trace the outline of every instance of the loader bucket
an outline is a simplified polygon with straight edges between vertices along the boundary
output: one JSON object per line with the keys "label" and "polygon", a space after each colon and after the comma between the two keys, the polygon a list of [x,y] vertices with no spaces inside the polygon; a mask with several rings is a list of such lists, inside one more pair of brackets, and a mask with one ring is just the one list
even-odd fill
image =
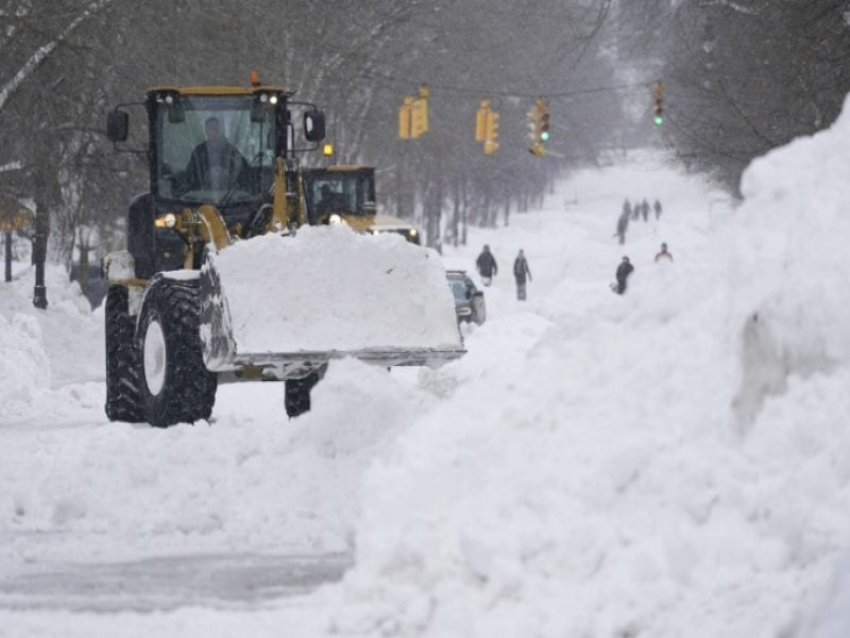
{"label": "loader bucket", "polygon": [[236,243],[216,253],[210,253],[200,275],[201,303],[201,335],[207,369],[218,372],[260,367],[264,376],[279,379],[300,377],[336,358],[353,357],[382,366],[413,365],[437,365],[461,356],[464,352],[452,298],[440,258],[435,251],[412,245],[397,236],[356,234],[344,225],[336,226],[303,227],[296,236],[267,235]]}

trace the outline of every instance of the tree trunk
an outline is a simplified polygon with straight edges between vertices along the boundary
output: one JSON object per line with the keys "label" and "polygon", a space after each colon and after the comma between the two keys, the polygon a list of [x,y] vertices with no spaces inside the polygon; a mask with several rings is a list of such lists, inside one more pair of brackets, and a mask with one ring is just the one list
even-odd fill
{"label": "tree trunk", "polygon": [[12,231],[5,231],[5,282],[11,282],[12,278]]}

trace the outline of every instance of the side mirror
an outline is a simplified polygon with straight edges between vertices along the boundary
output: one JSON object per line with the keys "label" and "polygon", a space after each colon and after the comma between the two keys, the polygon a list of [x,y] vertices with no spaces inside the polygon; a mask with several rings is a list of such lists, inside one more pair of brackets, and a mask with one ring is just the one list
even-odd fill
{"label": "side mirror", "polygon": [[107,120],[107,138],[114,143],[127,141],[129,131],[129,114],[122,111],[113,111],[108,113]]}
{"label": "side mirror", "polygon": [[304,113],[304,129],[306,139],[311,142],[319,142],[325,138],[325,120],[324,113],[320,110],[316,109],[312,109]]}

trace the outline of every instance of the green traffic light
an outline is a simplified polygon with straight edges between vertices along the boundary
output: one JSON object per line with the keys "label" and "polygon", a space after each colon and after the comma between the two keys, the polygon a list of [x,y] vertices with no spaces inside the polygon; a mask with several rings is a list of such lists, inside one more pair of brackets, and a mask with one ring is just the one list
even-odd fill
{"label": "green traffic light", "polygon": [[663,116],[661,115],[657,115],[654,117],[654,121],[655,125],[660,126],[663,124]]}
{"label": "green traffic light", "polygon": [[545,142],[549,142],[550,135],[548,131],[545,131],[541,132],[540,137],[541,141]]}

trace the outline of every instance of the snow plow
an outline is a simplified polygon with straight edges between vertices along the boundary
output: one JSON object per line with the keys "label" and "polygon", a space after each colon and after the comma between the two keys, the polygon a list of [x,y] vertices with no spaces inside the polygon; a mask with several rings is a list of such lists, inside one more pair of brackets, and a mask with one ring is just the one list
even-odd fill
{"label": "snow plow", "polygon": [[[149,90],[144,103],[148,120],[150,191],[130,202],[127,249],[109,255],[104,262],[109,284],[106,305],[106,414],[111,421],[147,422],[160,427],[210,418],[220,380],[284,380],[286,413],[294,417],[310,409],[310,392],[332,360],[349,356],[381,366],[438,365],[461,356],[464,351],[439,255],[393,237],[354,233],[346,224],[310,225],[292,143],[296,137],[292,109],[302,109],[304,151],[324,138],[324,115],[314,104],[295,102],[286,88],[256,84],[249,87],[160,87]],[[120,106],[108,115],[107,135],[120,151],[129,142],[129,112]]]}
{"label": "snow plow", "polygon": [[394,233],[402,236],[410,242],[419,245],[421,241],[421,235],[415,226],[397,217],[377,212],[374,167],[359,165],[336,165],[323,168],[309,168],[299,170],[299,176],[304,194],[304,206],[308,223],[315,225],[344,223],[359,231],[373,234]]}

